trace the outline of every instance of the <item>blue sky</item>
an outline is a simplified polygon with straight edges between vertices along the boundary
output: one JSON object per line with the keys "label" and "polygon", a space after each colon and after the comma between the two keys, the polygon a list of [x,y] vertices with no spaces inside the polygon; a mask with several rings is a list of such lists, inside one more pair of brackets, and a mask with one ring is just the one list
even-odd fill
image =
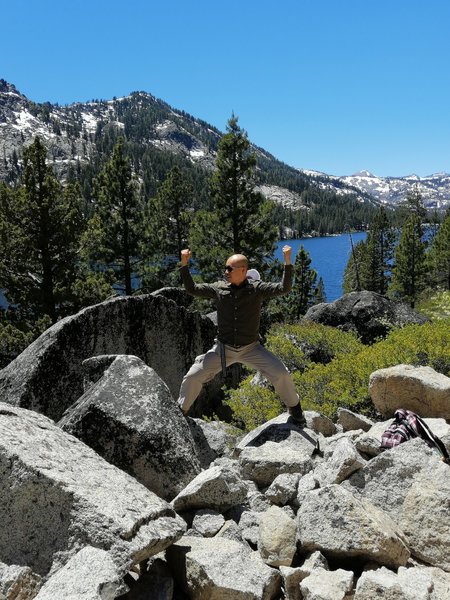
{"label": "blue sky", "polygon": [[450,2],[446,0],[231,0],[165,0],[129,0],[123,3],[116,0],[39,0],[0,0],[2,27],[0,39],[0,75],[37,103],[45,101],[66,103],[124,96],[137,89],[146,91],[223,130],[233,110],[252,141],[291,166],[322,171],[334,175],[350,175],[364,168],[380,176],[417,174],[422,176],[441,171],[450,172]]}

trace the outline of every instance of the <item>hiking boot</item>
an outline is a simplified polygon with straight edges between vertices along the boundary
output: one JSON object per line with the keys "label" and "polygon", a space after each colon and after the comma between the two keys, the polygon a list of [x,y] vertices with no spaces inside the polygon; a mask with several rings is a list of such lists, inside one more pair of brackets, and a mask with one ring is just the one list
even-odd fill
{"label": "hiking boot", "polygon": [[306,425],[306,420],[303,412],[301,408],[300,403],[298,403],[298,404],[292,407],[288,407],[288,412],[290,416],[292,421],[297,425],[301,427],[305,427]]}

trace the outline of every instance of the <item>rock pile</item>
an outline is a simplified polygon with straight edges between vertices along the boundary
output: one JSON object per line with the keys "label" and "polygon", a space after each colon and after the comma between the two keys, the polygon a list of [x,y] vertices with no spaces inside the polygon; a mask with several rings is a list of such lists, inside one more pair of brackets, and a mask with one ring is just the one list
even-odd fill
{"label": "rock pile", "polygon": [[[411,440],[392,450],[380,451],[381,436],[391,420],[376,423],[342,407],[335,422],[316,412],[306,412],[307,428],[299,429],[285,412],[241,438],[224,423],[182,417],[172,393],[184,369],[185,353],[192,355],[209,337],[211,325],[158,295],[149,300],[138,298],[105,303],[58,324],[0,374],[0,594],[0,600],[285,600],[450,600],[450,467],[420,439]],[[419,374],[404,366],[398,368],[417,398],[426,398],[427,414],[426,422],[450,450],[449,381],[425,370]],[[395,406],[382,405],[385,417],[403,400],[398,372],[373,374],[370,385],[375,404],[388,386]],[[147,338],[142,342],[124,325],[152,315],[169,322],[161,342],[177,356],[175,366],[156,350],[161,344],[155,323],[138,329]],[[111,321],[111,331],[104,337],[94,320],[100,316]],[[179,331],[183,319],[190,325]],[[124,355],[111,354],[117,347]]]}
{"label": "rock pile", "polygon": [[[450,469],[422,440],[416,439],[382,453],[379,448],[380,436],[390,421],[370,424],[369,419],[342,409],[333,434],[324,417],[306,411],[308,426],[315,424],[327,432],[326,436],[317,428],[300,429],[283,414],[231,445],[227,425],[194,419],[179,423],[179,436],[192,445],[194,455],[202,456],[203,466],[167,503],[40,414],[4,404],[0,405],[1,516],[3,525],[0,544],[0,597],[45,600],[68,599],[79,600],[204,599],[373,600],[377,597],[434,600],[450,599]],[[442,419],[427,419],[428,424],[450,445],[450,426]],[[140,366],[134,357],[118,357],[110,368],[114,376],[114,363],[133,369]],[[206,446],[213,461],[206,466]],[[175,423],[181,417],[173,403]],[[117,440],[126,450],[126,440]],[[363,426],[352,430],[351,423]],[[151,429],[151,414],[146,427]]]}

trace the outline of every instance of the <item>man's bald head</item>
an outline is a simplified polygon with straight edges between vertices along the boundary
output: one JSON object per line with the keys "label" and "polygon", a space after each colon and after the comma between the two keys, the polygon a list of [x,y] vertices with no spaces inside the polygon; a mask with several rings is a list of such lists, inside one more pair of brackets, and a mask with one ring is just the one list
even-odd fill
{"label": "man's bald head", "polygon": [[228,258],[226,262],[225,273],[226,280],[230,283],[236,285],[241,285],[246,279],[246,275],[248,267],[248,261],[247,257],[241,254],[234,254]]}
{"label": "man's bald head", "polygon": [[246,256],[242,254],[234,254],[227,259],[227,264],[230,264],[234,266],[240,266],[248,268],[248,260]]}

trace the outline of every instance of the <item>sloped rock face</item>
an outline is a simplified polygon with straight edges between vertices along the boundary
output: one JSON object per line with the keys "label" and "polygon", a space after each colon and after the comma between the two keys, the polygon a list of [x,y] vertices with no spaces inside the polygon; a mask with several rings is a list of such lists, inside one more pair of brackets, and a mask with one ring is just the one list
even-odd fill
{"label": "sloped rock face", "polygon": [[397,408],[403,408],[418,413],[422,417],[441,417],[445,419],[450,419],[450,378],[437,372],[430,367],[416,367],[404,364],[378,370],[372,373],[369,380],[369,393],[376,409],[385,417],[392,417]]}
{"label": "sloped rock face", "polygon": [[58,424],[65,431],[74,435],[88,445],[109,462],[124,470],[160,497],[169,500],[184,488],[201,470],[196,456],[194,442],[188,425],[166,385],[157,374],[140,359],[132,356],[117,356],[101,379],[82,396],[65,414]]}
{"label": "sloped rock face", "polygon": [[0,398],[10,404],[37,411],[55,420],[60,419],[65,410],[83,394],[83,378],[82,361],[92,356],[110,354],[127,354],[137,356],[154,369],[167,384],[172,394],[177,397],[181,380],[197,355],[207,350],[213,343],[216,330],[211,321],[197,313],[192,313],[161,296],[144,296],[121,297],[92,306],[62,320],[47,330],[20,355],[0,372]]}
{"label": "sloped rock face", "polygon": [[44,416],[1,403],[0,408],[0,520],[2,527],[0,538],[0,559],[8,565],[27,565],[38,575],[47,576],[50,571],[55,572],[83,547],[92,546],[108,551],[122,570],[139,561],[159,552],[183,534],[185,525],[168,504],[122,471],[108,463],[80,441],[62,431]]}
{"label": "sloped rock face", "polygon": [[408,305],[391,301],[375,292],[362,291],[348,293],[331,303],[321,303],[310,308],[304,316],[305,320],[336,327],[345,331],[354,331],[359,335],[364,343],[371,343],[380,337],[385,337],[392,326],[401,326],[411,323],[422,324],[430,319],[413,311]]}

